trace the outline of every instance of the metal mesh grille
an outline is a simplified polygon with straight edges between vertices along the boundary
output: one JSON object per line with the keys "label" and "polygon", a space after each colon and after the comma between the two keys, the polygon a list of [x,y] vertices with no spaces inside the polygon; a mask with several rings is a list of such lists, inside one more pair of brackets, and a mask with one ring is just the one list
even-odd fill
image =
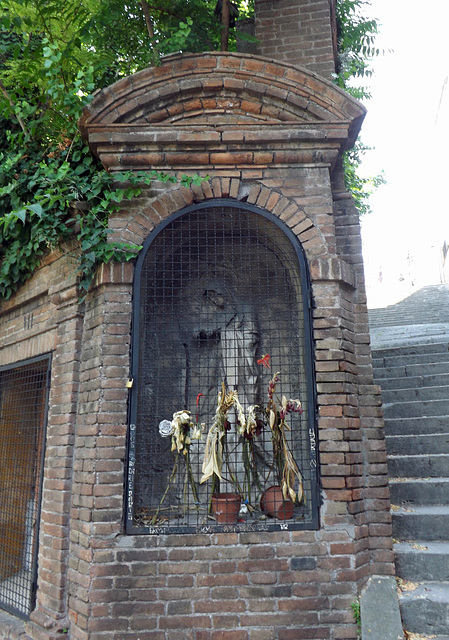
{"label": "metal mesh grille", "polygon": [[36,560],[40,483],[47,405],[47,384],[49,368],[49,357],[20,366],[0,370],[0,606],[17,614],[27,616],[33,607]]}
{"label": "metal mesh grille", "polygon": [[[130,444],[128,503],[128,523],[145,532],[186,531],[212,529],[262,529],[311,526],[315,519],[315,463],[312,468],[309,426],[313,421],[306,350],[311,348],[305,337],[304,282],[295,248],[282,229],[265,217],[253,211],[230,206],[212,206],[182,215],[169,224],[152,241],[142,265],[136,323],[138,334],[134,372],[138,383],[134,392]],[[303,413],[293,410],[298,405],[290,402],[285,420],[285,443],[300,472],[289,483],[297,495],[304,493],[291,516],[271,516],[263,509],[266,489],[281,483],[281,464],[277,464],[279,450],[274,447],[269,408],[273,408],[279,421],[284,395],[285,401],[301,399]],[[237,519],[218,517],[213,511],[211,497],[218,493],[237,493],[242,500]],[[221,479],[215,474],[205,479],[204,461],[211,443],[217,443],[208,433],[221,420],[225,422],[215,451],[221,461]],[[226,393],[235,392],[242,409],[235,403],[226,415],[217,415],[217,398],[224,385]],[[278,371],[275,394],[269,393],[268,386]],[[183,416],[173,419],[173,415],[182,410],[190,411],[190,417]],[[181,442],[182,434],[191,438],[190,447]],[[202,431],[201,440],[192,438],[199,427]],[[163,438],[159,429],[176,432]],[[180,450],[171,451],[173,443],[180,445]]]}

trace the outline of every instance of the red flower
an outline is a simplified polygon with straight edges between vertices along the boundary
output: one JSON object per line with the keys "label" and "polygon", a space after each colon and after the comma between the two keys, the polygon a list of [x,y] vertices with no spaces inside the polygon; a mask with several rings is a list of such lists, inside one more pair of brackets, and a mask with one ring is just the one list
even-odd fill
{"label": "red flower", "polygon": [[260,364],[264,366],[265,368],[270,369],[270,365],[269,360],[270,360],[270,356],[269,354],[265,354],[261,359],[257,360],[257,364]]}

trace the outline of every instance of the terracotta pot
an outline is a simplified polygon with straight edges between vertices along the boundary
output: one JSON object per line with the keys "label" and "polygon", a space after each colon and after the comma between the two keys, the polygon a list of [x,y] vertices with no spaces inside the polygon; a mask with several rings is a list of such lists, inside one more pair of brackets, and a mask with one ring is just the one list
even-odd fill
{"label": "terracotta pot", "polygon": [[291,519],[293,517],[294,509],[294,503],[288,499],[284,499],[281,487],[277,486],[273,486],[266,490],[263,494],[261,498],[260,504],[262,511],[271,516],[283,520]]}
{"label": "terracotta pot", "polygon": [[235,524],[237,521],[241,503],[241,496],[236,493],[221,493],[212,496],[211,501],[213,513],[214,513],[217,523],[222,524]]}

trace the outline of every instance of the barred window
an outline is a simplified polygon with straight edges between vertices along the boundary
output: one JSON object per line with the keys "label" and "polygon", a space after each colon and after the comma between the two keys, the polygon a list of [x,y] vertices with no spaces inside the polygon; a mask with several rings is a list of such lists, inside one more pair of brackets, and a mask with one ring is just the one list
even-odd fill
{"label": "barred window", "polygon": [[135,533],[266,530],[318,527],[318,477],[315,422],[315,389],[312,354],[309,278],[301,245],[287,227],[270,213],[245,203],[220,199],[189,207],[166,220],[148,237],[135,270],[132,370],[134,382],[131,395],[127,497],[127,531]]}
{"label": "barred window", "polygon": [[0,369],[0,607],[12,612],[20,617],[27,617],[33,608],[37,570],[38,529],[47,409],[50,366],[50,356],[44,356]]}

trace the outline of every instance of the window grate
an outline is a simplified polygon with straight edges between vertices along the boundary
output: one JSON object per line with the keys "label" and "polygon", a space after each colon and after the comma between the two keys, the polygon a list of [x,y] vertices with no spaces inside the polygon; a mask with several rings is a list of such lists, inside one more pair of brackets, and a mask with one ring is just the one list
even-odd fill
{"label": "window grate", "polygon": [[[309,288],[305,262],[297,239],[273,217],[247,204],[216,200],[178,213],[150,238],[140,258],[136,274],[133,347],[133,379],[129,446],[127,523],[129,532],[152,533],[215,530],[242,530],[317,527],[317,467],[315,445],[315,404],[310,331]],[[280,511],[273,516],[267,511],[267,489],[278,485],[297,494],[294,509],[290,503],[275,505]],[[219,493],[226,493],[228,506],[231,494],[238,494],[241,502],[237,517],[214,514],[212,497]]]}
{"label": "window grate", "polygon": [[46,417],[50,358],[47,356],[0,369],[0,607],[26,618],[34,606],[34,596],[37,566],[38,525]]}

